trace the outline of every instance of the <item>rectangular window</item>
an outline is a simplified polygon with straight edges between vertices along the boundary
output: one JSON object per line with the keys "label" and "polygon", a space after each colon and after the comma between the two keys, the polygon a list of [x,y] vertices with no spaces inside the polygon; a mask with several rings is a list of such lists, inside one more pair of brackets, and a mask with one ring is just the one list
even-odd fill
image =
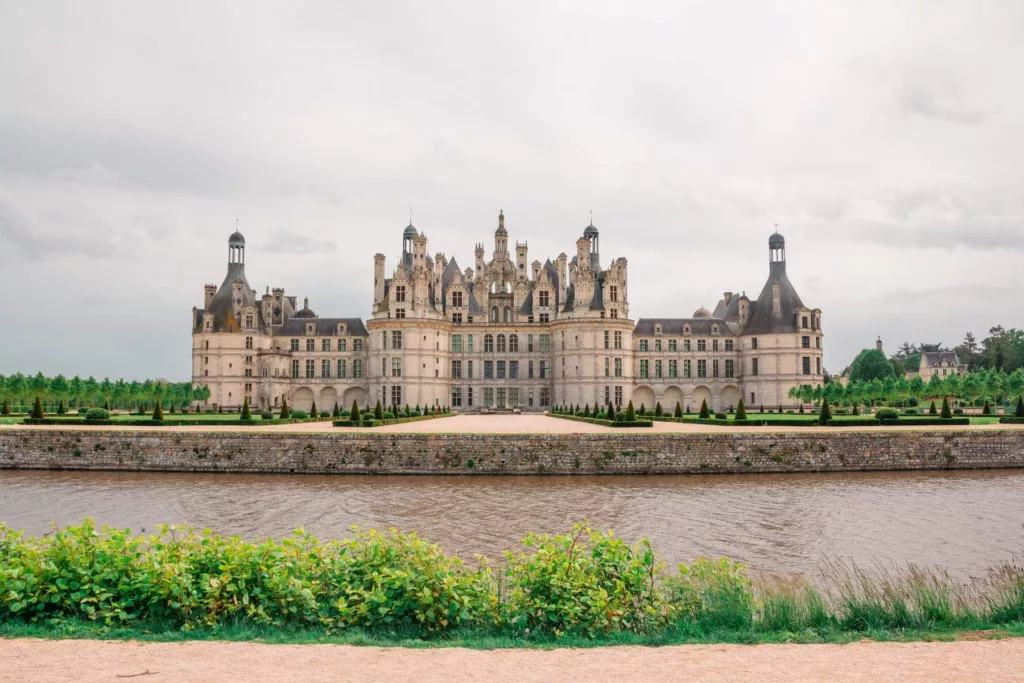
{"label": "rectangular window", "polygon": [[539,292],[538,302],[540,307],[549,307],[549,291],[543,290]]}
{"label": "rectangular window", "polygon": [[463,323],[463,316],[461,312],[452,312],[452,323]]}
{"label": "rectangular window", "polygon": [[337,349],[339,352],[343,352],[347,351],[347,340],[343,338],[342,339],[338,339],[337,344]]}
{"label": "rectangular window", "polygon": [[494,391],[493,387],[485,387],[484,390],[483,404],[488,407],[493,407],[494,403]]}
{"label": "rectangular window", "polygon": [[331,375],[331,361],[328,359],[323,359],[321,365],[321,376],[324,378],[329,378]]}
{"label": "rectangular window", "polygon": [[734,360],[732,359],[725,359],[725,377],[730,378],[735,377]]}
{"label": "rectangular window", "polygon": [[726,339],[728,340],[725,340],[725,350],[726,352],[730,352],[734,351],[734,341],[730,339]]}
{"label": "rectangular window", "polygon": [[363,344],[363,340],[359,338],[353,340],[353,351],[358,352],[362,351]]}
{"label": "rectangular window", "polygon": [[655,378],[662,378],[663,366],[663,361],[659,359],[655,361]]}
{"label": "rectangular window", "polygon": [[451,337],[451,352],[456,353],[462,352],[462,334],[452,334]]}
{"label": "rectangular window", "polygon": [[467,361],[467,375],[466,375],[468,379],[472,379],[474,375],[473,372],[473,362],[474,361],[471,360]]}
{"label": "rectangular window", "polygon": [[398,285],[395,289],[395,302],[406,302],[406,287],[403,285]]}
{"label": "rectangular window", "polygon": [[461,387],[453,387],[451,395],[451,407],[461,407],[462,403],[462,392]]}
{"label": "rectangular window", "polygon": [[360,378],[363,376],[362,363],[362,359],[354,359],[352,362],[352,378]]}
{"label": "rectangular window", "polygon": [[395,312],[395,318],[398,319],[403,319],[406,317],[405,312],[405,308],[397,308]]}
{"label": "rectangular window", "polygon": [[678,378],[678,361],[672,358],[669,362],[669,378]]}
{"label": "rectangular window", "polygon": [[706,340],[702,339],[698,339],[700,340],[697,340],[697,350],[700,352],[704,352],[707,350],[706,345]]}
{"label": "rectangular window", "polygon": [[618,301],[618,288],[614,285],[609,285],[609,300],[614,303]]}
{"label": "rectangular window", "polygon": [[506,401],[506,391],[504,387],[499,387],[496,391],[496,407],[500,408],[504,408],[507,406]]}
{"label": "rectangular window", "polygon": [[541,387],[539,397],[540,407],[546,407],[550,406],[551,402],[550,395],[550,388],[546,387]]}
{"label": "rectangular window", "polygon": [[622,377],[622,358],[615,358],[614,363],[615,377]]}
{"label": "rectangular window", "polygon": [[381,331],[381,348],[386,350],[388,347],[388,335],[387,331]]}
{"label": "rectangular window", "polygon": [[715,339],[714,339],[712,343],[712,350],[716,352],[719,350],[719,340]]}
{"label": "rectangular window", "polygon": [[306,341],[306,351],[311,352],[315,351],[315,339],[309,338]]}
{"label": "rectangular window", "polygon": [[399,385],[395,385],[391,387],[391,405],[397,407],[402,405],[402,387]]}
{"label": "rectangular window", "polygon": [[519,392],[518,388],[509,388],[508,393],[508,406],[514,408],[519,406]]}
{"label": "rectangular window", "polygon": [[821,373],[821,358],[816,358],[816,374],[820,375]]}
{"label": "rectangular window", "polygon": [[473,352],[473,335],[469,334],[471,335],[466,335],[467,348],[467,352]]}
{"label": "rectangular window", "polygon": [[293,359],[292,362],[292,375],[291,373],[292,378],[300,378],[300,363],[298,359]]}
{"label": "rectangular window", "polygon": [[605,330],[607,331],[604,331],[604,348],[609,350],[610,346],[610,331]]}
{"label": "rectangular window", "polygon": [[249,350],[253,349],[253,337],[249,336],[247,337],[246,338],[245,345],[245,349]]}
{"label": "rectangular window", "polygon": [[647,352],[648,350],[648,340],[644,339],[643,339],[639,341],[639,350],[643,352]]}
{"label": "rectangular window", "polygon": [[675,339],[670,339],[668,342],[668,350],[671,352],[675,352],[678,350],[677,345],[677,340]]}
{"label": "rectangular window", "polygon": [[604,376],[606,377],[610,376],[610,358],[606,357],[604,359]]}
{"label": "rectangular window", "polygon": [[392,349],[402,349],[402,331],[397,331],[392,331],[392,337],[391,335],[392,345]]}
{"label": "rectangular window", "polygon": [[306,378],[315,378],[315,361],[312,359],[307,359],[305,369],[306,370],[305,374]]}
{"label": "rectangular window", "polygon": [[759,373],[759,359],[753,358],[751,364],[751,374],[756,377]]}
{"label": "rectangular window", "polygon": [[707,361],[703,359],[697,361],[697,377],[703,378],[707,377]]}
{"label": "rectangular window", "polygon": [[456,291],[452,293],[452,307],[463,307],[463,293],[460,291]]}
{"label": "rectangular window", "polygon": [[621,386],[615,386],[615,402],[617,408],[621,408],[623,395],[623,391]]}
{"label": "rectangular window", "polygon": [[649,361],[646,359],[641,359],[639,362],[639,374],[640,378],[648,378],[649,374]]}
{"label": "rectangular window", "polygon": [[539,337],[539,349],[541,353],[550,352],[550,335],[546,334],[540,334]]}
{"label": "rectangular window", "polygon": [[816,344],[816,348],[820,349],[821,347],[821,338],[822,337],[818,336],[815,338]]}
{"label": "rectangular window", "polygon": [[342,379],[346,378],[347,372],[346,363],[346,359],[339,359],[337,362],[337,377]]}
{"label": "rectangular window", "polygon": [[534,361],[529,359],[528,364],[528,378],[530,379],[534,378]]}
{"label": "rectangular window", "polygon": [[550,322],[550,317],[548,313],[540,313],[539,316],[539,322],[543,324],[546,324]]}
{"label": "rectangular window", "polygon": [[622,349],[622,331],[615,331],[614,336],[614,349]]}
{"label": "rectangular window", "polygon": [[503,379],[505,378],[506,362],[504,361],[497,361],[497,378]]}
{"label": "rectangular window", "polygon": [[684,373],[684,378],[690,378],[692,375],[692,361],[688,359],[683,361]]}
{"label": "rectangular window", "polygon": [[712,369],[712,377],[719,377],[719,368],[720,362],[718,359],[714,359]]}
{"label": "rectangular window", "polygon": [[758,347],[758,339],[756,338],[752,338],[751,341],[751,348],[756,350]]}
{"label": "rectangular window", "polygon": [[493,361],[484,361],[484,375],[483,375],[485,379],[489,379],[493,378]]}
{"label": "rectangular window", "polygon": [[802,336],[801,341],[801,346],[806,349],[810,348],[810,337],[808,336]]}
{"label": "rectangular window", "polygon": [[810,357],[802,357],[802,367],[804,375],[811,375],[811,370]]}
{"label": "rectangular window", "polygon": [[551,375],[551,370],[550,366],[547,362],[543,360],[539,362],[539,371],[541,379],[550,379]]}
{"label": "rectangular window", "polygon": [[808,327],[808,317],[806,316],[802,316],[802,325],[803,329]]}
{"label": "rectangular window", "polygon": [[291,339],[290,342],[290,350],[294,352],[298,352],[299,350],[299,340],[297,339]]}
{"label": "rectangular window", "polygon": [[687,352],[691,351],[691,340],[689,339],[685,339],[684,341],[684,345],[683,350]]}
{"label": "rectangular window", "polygon": [[456,379],[460,379],[462,376],[462,360],[451,360],[451,378]]}
{"label": "rectangular window", "polygon": [[518,361],[509,361],[509,379],[518,379]]}
{"label": "rectangular window", "polygon": [[402,357],[393,357],[391,364],[391,377],[402,377]]}
{"label": "rectangular window", "polygon": [[493,335],[487,333],[484,337],[484,352],[489,353],[493,353],[494,349],[494,340]]}
{"label": "rectangular window", "polygon": [[473,388],[468,386],[467,391],[467,406],[472,408],[473,404]]}
{"label": "rectangular window", "polygon": [[527,351],[531,353],[534,351],[534,334],[529,334],[528,336]]}
{"label": "rectangular window", "polygon": [[388,358],[381,358],[381,376],[386,378],[388,370]]}
{"label": "rectangular window", "polygon": [[655,351],[659,351],[658,352],[662,351],[662,340],[660,339],[656,339],[655,342]]}
{"label": "rectangular window", "polygon": [[331,349],[331,341],[328,337],[322,340],[322,351],[329,352]]}

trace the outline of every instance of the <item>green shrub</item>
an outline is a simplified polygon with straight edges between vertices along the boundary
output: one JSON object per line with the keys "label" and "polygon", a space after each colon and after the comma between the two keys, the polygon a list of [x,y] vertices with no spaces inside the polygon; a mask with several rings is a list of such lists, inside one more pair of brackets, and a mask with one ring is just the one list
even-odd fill
{"label": "green shrub", "polygon": [[891,408],[879,408],[875,414],[875,418],[879,420],[895,420],[899,418],[900,414],[898,410]]}
{"label": "green shrub", "polygon": [[335,418],[341,418],[341,412],[340,407],[337,401],[335,401],[333,410],[330,417]]}
{"label": "green shrub", "polygon": [[66,414],[65,405],[63,399],[60,399],[58,406],[57,413],[58,416],[62,416]]}
{"label": "green shrub", "polygon": [[949,403],[948,398],[944,397],[941,410],[940,417],[948,419],[952,417],[952,414]]}
{"label": "green shrub", "polygon": [[206,408],[208,409],[204,410],[204,414],[216,414],[216,412],[215,410],[211,408]]}
{"label": "green shrub", "polygon": [[100,408],[94,408],[87,411],[85,417],[85,421],[101,421],[110,419],[110,415],[107,410]]}
{"label": "green shrub", "polygon": [[590,637],[620,631],[639,633],[651,632],[667,624],[671,614],[658,585],[662,570],[647,540],[631,546],[609,533],[596,532],[584,525],[576,525],[570,535],[528,535],[523,541],[524,550],[517,553],[507,552],[504,582],[505,598],[500,606],[500,623],[503,629],[513,634],[578,634]]}
{"label": "green shrub", "polygon": [[706,399],[702,399],[702,402],[699,414],[699,419],[710,419],[710,412],[707,403]]}
{"label": "green shrub", "polygon": [[985,399],[982,410],[981,415],[991,415],[992,413],[989,401]]}
{"label": "green shrub", "polygon": [[158,398],[155,403],[154,409],[152,414],[151,419],[157,421],[162,421],[164,418],[161,402],[162,401]]}
{"label": "green shrub", "polygon": [[747,416],[743,399],[741,398],[738,403],[736,410],[734,419],[738,421],[743,421],[747,420]]}
{"label": "green shrub", "polygon": [[728,416],[725,412],[720,411],[715,413],[714,417],[718,420],[726,420]]}
{"label": "green shrub", "polygon": [[908,415],[914,415],[918,414],[918,413],[917,409],[913,408],[906,408],[903,410],[903,414]]}
{"label": "green shrub", "polygon": [[624,416],[623,415],[623,420],[628,422],[632,422],[636,421],[636,414],[633,407],[632,401],[630,400],[627,405]]}
{"label": "green shrub", "polygon": [[298,410],[290,411],[290,419],[303,420],[308,419],[309,415],[306,411]]}
{"label": "green shrub", "polygon": [[934,400],[932,400],[928,411],[929,415],[937,415],[938,411]]}
{"label": "green shrub", "polygon": [[45,415],[40,398],[37,396],[30,414],[30,418],[35,419],[43,419]]}
{"label": "green shrub", "polygon": [[261,419],[266,420],[272,420],[274,419],[274,415],[271,411],[265,411],[261,413]]}
{"label": "green shrub", "polygon": [[683,413],[680,402],[677,401],[674,411],[674,417],[680,418],[683,417]]}
{"label": "green shrub", "polygon": [[660,402],[656,402],[655,411],[654,409],[654,414],[656,417],[660,417],[664,416],[664,412]]}
{"label": "green shrub", "polygon": [[395,419],[395,414],[389,411],[384,411],[386,412],[382,412],[380,420],[381,419],[387,420],[391,419]]}
{"label": "green shrub", "polygon": [[744,566],[722,558],[716,561],[701,557],[688,567],[684,564],[679,565],[677,575],[667,579],[666,584],[669,602],[677,612],[677,619],[710,628],[747,628],[752,622],[755,604],[753,586]]}
{"label": "green shrub", "polygon": [[326,411],[322,411],[318,414],[320,418],[331,418],[332,416],[331,412]]}
{"label": "green shrub", "polygon": [[[964,414],[964,409],[962,408],[956,408],[952,410],[952,415],[958,416]],[[940,419],[942,419],[941,417],[940,415]],[[945,418],[948,419],[950,418]]]}
{"label": "green shrub", "polygon": [[282,397],[282,403],[280,411],[280,417],[282,420],[291,418],[290,417],[291,412],[288,406],[286,398]]}
{"label": "green shrub", "polygon": [[243,421],[250,421],[253,419],[248,398],[246,397],[244,400],[240,420]]}
{"label": "green shrub", "polygon": [[10,407],[6,398],[2,399],[2,404],[0,404],[0,415],[7,416],[11,415],[11,411]]}
{"label": "green shrub", "polygon": [[1017,400],[1016,407],[1014,414],[1014,417],[1024,418],[1024,395],[1019,395]]}
{"label": "green shrub", "polygon": [[376,403],[373,413],[375,420],[381,420],[383,416],[383,408],[379,399]]}
{"label": "green shrub", "polygon": [[352,422],[361,422],[361,415],[359,407],[356,400],[353,400],[352,408],[349,414],[350,418]]}

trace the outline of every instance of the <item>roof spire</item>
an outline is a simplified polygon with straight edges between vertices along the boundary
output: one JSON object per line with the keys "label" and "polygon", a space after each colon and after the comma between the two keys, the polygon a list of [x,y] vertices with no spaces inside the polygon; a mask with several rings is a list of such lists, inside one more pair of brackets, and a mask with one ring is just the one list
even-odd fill
{"label": "roof spire", "polygon": [[589,212],[590,216],[590,220],[588,224],[593,225],[593,212],[592,208]]}

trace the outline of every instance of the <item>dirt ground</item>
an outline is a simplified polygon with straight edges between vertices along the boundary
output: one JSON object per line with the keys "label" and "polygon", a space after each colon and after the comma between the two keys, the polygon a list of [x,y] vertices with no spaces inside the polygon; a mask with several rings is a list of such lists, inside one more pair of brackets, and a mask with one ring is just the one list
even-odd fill
{"label": "dirt ground", "polygon": [[[878,427],[732,427],[655,421],[652,428],[614,428],[551,417],[542,414],[530,413],[518,415],[485,415],[473,414],[366,429],[335,427],[329,421],[269,426],[265,427],[243,426],[128,427],[124,426],[46,426],[0,425],[0,429],[50,429],[167,431],[171,430],[224,432],[247,431],[259,432],[344,433],[358,432],[387,433],[443,433],[448,434],[471,433],[522,434],[638,433],[648,434],[667,433],[682,433],[779,432],[802,433],[821,431],[832,433],[850,431],[883,431]],[[886,427],[885,431],[1020,430],[1021,425],[1005,424],[951,426],[928,426]]]}
{"label": "dirt ground", "polygon": [[320,645],[275,645],[204,642],[146,644],[131,642],[17,639],[0,641],[0,682],[114,682],[137,681],[141,683],[229,681],[314,681],[450,683],[454,681],[486,681],[490,683],[518,683],[535,681],[616,682],[693,681],[791,683],[841,681],[876,683],[888,681],[923,681],[937,683],[1024,681],[1024,638],[1006,640],[914,643],[857,643],[845,645],[711,645],[652,648],[616,647],[576,650],[504,650],[478,651],[454,648],[427,650]]}

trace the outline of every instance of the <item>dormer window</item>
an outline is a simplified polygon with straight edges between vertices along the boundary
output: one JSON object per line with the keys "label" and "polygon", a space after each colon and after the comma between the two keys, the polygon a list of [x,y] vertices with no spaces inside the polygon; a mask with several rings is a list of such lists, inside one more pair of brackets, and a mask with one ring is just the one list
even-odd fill
{"label": "dormer window", "polygon": [[717,324],[713,324],[712,327],[712,334],[718,334],[719,330],[719,328]]}
{"label": "dormer window", "polygon": [[661,335],[663,330],[661,325],[660,323],[656,323],[654,327],[654,334],[657,335]]}
{"label": "dormer window", "polygon": [[452,293],[451,300],[451,305],[454,307],[463,307],[463,293],[460,291],[456,291]]}
{"label": "dormer window", "polygon": [[306,334],[309,335],[314,335],[315,333],[315,324],[313,323],[307,323],[306,326]]}
{"label": "dormer window", "polygon": [[406,287],[403,285],[397,285],[395,288],[395,301],[401,303],[406,301]]}
{"label": "dormer window", "polygon": [[691,328],[689,324],[684,324],[684,334],[688,336],[691,332]]}
{"label": "dormer window", "polygon": [[609,285],[609,300],[614,303],[618,301],[618,287],[615,285]]}
{"label": "dormer window", "polygon": [[250,329],[254,328],[254,314],[249,313],[244,316],[244,324],[245,328]]}
{"label": "dormer window", "polygon": [[337,323],[336,334],[338,336],[347,336],[347,328],[346,323]]}
{"label": "dormer window", "polygon": [[548,307],[550,303],[550,293],[546,290],[541,290],[538,295],[538,305],[541,307]]}

